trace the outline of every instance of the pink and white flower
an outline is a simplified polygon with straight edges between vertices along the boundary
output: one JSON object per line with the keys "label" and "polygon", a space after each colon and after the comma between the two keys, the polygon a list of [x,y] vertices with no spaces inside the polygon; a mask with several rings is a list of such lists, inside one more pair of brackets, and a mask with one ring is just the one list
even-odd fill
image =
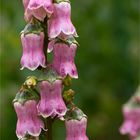
{"label": "pink and white flower", "polygon": [[38,19],[39,20],[43,21],[46,16],[50,16],[53,12],[53,7],[52,0],[23,0],[24,10],[25,8],[25,15],[24,13],[25,17],[25,20],[30,21],[32,17],[34,17]]}
{"label": "pink and white flower", "polygon": [[35,34],[31,33],[26,35],[22,34],[21,35],[21,39],[23,50],[23,52],[21,60],[21,64],[22,68],[21,69],[27,68],[33,71],[34,70],[38,68],[40,66],[44,67],[45,69],[46,65],[46,60],[45,55],[43,51],[44,39],[44,33],[42,32],[38,35],[39,34]]}
{"label": "pink and white flower", "polygon": [[87,120],[84,116],[81,120],[75,120],[73,119],[65,121],[66,129],[66,140],[88,140],[88,136],[87,138],[86,134]]}
{"label": "pink and white flower", "polygon": [[78,74],[76,66],[74,62],[75,54],[77,49],[77,45],[72,43],[70,46],[64,43],[54,43],[54,41],[51,41],[48,46],[48,52],[51,52],[53,49],[53,54],[54,56],[52,64],[53,66],[59,74],[63,77],[67,76],[68,75],[72,77],[72,78],[76,78],[76,79],[78,78]]}
{"label": "pink and white flower", "polygon": [[139,137],[140,133],[140,108],[129,109],[129,108],[125,106],[123,109],[124,119],[125,119],[123,124],[122,125],[120,129],[121,134],[129,134],[131,138],[129,139],[134,140],[137,138],[138,135]]}
{"label": "pink and white flower", "polygon": [[62,81],[60,80],[56,80],[55,82],[51,83],[47,81],[42,81],[40,84],[40,89],[41,99],[38,105],[38,110],[40,114],[41,115],[45,118],[49,117],[50,115],[53,119],[53,117],[58,116],[58,118],[63,118],[63,117],[65,114],[67,110],[67,109],[62,97]]}
{"label": "pink and white flower", "polygon": [[70,3],[66,2],[62,2],[58,3],[54,3],[54,11],[52,15],[48,21],[48,35],[50,38],[54,38],[59,36],[62,35],[67,35],[65,36],[72,35],[77,36],[76,30],[74,26],[71,21],[71,8]]}
{"label": "pink and white flower", "polygon": [[36,106],[37,104],[35,100],[30,100],[26,101],[24,104],[18,103],[20,102],[15,102],[14,105],[15,110],[17,114],[18,119],[17,123],[16,132],[17,136],[19,139],[23,138],[28,134],[32,136],[37,137],[40,135],[42,127],[43,129],[44,127],[44,125],[40,118],[39,118]]}

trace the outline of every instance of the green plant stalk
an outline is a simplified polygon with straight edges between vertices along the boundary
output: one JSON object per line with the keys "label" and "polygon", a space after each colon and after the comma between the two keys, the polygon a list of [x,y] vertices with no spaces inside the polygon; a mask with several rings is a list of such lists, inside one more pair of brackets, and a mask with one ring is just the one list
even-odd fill
{"label": "green plant stalk", "polygon": [[46,122],[47,128],[47,140],[53,140],[52,133],[52,124],[53,122],[51,118],[49,116],[47,119],[47,124]]}
{"label": "green plant stalk", "polygon": [[[45,38],[44,39],[44,51],[46,58],[46,63],[47,61],[47,48],[49,40],[48,42],[47,26],[47,19],[48,21],[47,16],[44,20],[43,25]],[[52,140],[53,139],[52,136],[52,124],[53,122],[51,117],[48,117],[46,122],[47,134],[46,136],[47,140]]]}

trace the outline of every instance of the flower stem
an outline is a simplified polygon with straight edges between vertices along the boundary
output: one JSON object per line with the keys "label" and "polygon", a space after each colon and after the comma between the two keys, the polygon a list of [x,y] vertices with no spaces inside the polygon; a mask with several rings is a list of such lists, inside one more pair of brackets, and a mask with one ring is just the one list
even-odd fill
{"label": "flower stem", "polygon": [[[45,37],[44,40],[44,51],[46,58],[46,63],[47,61],[47,48],[48,44],[49,40],[48,42],[47,28],[47,22],[48,18],[46,17],[44,20],[43,25]],[[46,138],[47,136],[47,140],[52,140],[52,124],[53,122],[50,116],[49,118],[48,116],[46,124],[47,126],[46,125],[47,131],[47,135]]]}
{"label": "flower stem", "polygon": [[47,27],[47,22],[48,18],[46,17],[44,20],[43,25],[45,37],[44,40],[44,51],[46,58],[46,63],[47,61],[47,48],[49,40],[48,42],[48,40]]}
{"label": "flower stem", "polygon": [[49,116],[47,119],[47,130],[48,128],[47,133],[47,140],[52,140],[53,139],[52,136],[52,123],[53,123],[51,118]]}

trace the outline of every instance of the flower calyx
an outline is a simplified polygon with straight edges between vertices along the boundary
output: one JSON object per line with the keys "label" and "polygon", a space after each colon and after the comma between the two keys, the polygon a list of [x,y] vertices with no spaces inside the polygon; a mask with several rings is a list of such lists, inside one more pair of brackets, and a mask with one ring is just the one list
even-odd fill
{"label": "flower calyx", "polygon": [[80,120],[79,121],[83,118],[86,118],[87,117],[83,112],[82,110],[77,107],[75,107],[73,108],[68,110],[65,116],[65,119],[68,120],[74,120],[72,119],[76,120]]}
{"label": "flower calyx", "polygon": [[31,33],[39,35],[40,33],[44,31],[43,27],[42,27],[40,22],[36,20],[33,20],[27,24],[23,30],[22,32],[21,30],[21,34],[24,34],[24,36],[28,34],[32,34]]}
{"label": "flower calyx", "polygon": [[70,3],[70,1],[68,0],[53,0],[55,1],[53,2],[58,4],[62,2],[66,2]]}
{"label": "flower calyx", "polygon": [[35,100],[35,96],[28,90],[27,89],[23,89],[19,91],[16,95],[14,101],[13,99],[13,103],[18,102],[21,104],[24,104],[26,101],[31,100]]}
{"label": "flower calyx", "polygon": [[57,37],[54,42],[56,42],[53,44],[58,43],[64,43],[70,46],[72,44],[77,44],[75,45],[79,46],[79,44],[73,36],[70,36],[66,37]]}
{"label": "flower calyx", "polygon": [[47,81],[52,84],[53,83],[57,80],[62,80],[62,76],[61,78],[58,74],[53,68],[49,67],[47,67],[49,68],[44,70],[42,75],[40,76],[39,81],[39,82],[43,81]]}
{"label": "flower calyx", "polygon": [[38,138],[36,137],[34,137],[28,134],[25,134],[27,135],[23,138],[17,140],[38,140]]}

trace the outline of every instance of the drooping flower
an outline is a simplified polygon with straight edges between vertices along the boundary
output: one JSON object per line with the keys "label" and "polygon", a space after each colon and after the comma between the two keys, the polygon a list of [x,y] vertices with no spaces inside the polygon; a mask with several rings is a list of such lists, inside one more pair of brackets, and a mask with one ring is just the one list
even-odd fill
{"label": "drooping flower", "polygon": [[32,17],[34,17],[38,19],[39,20],[43,21],[46,16],[50,16],[53,12],[53,7],[52,0],[23,0],[23,1],[25,12],[24,17],[25,15],[25,20],[30,21]]}
{"label": "drooping flower", "polygon": [[84,116],[81,120],[78,120],[74,119],[68,120],[65,122],[66,126],[66,140],[88,140],[88,136],[87,138],[86,133],[87,120]]}
{"label": "drooping flower", "polygon": [[40,84],[40,89],[41,99],[38,105],[38,110],[40,114],[41,115],[45,118],[49,117],[50,115],[52,118],[56,116],[59,118],[63,118],[63,117],[65,114],[67,110],[67,109],[62,97],[62,81],[60,80],[56,80],[55,82],[51,83],[47,81],[42,81]]}
{"label": "drooping flower", "polygon": [[69,2],[62,2],[58,3],[54,3],[54,11],[52,15],[48,21],[48,35],[50,38],[54,38],[61,35],[67,35],[65,36],[72,35],[77,36],[76,30],[74,26],[71,21],[71,7]]}
{"label": "drooping flower", "polygon": [[131,140],[139,140],[140,138],[140,86],[139,86],[136,92],[123,107],[123,111],[124,121],[120,129],[120,133],[123,134],[128,134],[130,139]]}
{"label": "drooping flower", "polygon": [[25,35],[23,34],[21,34],[21,39],[23,50],[22,58],[21,59],[21,63],[22,69],[27,68],[33,71],[34,70],[38,68],[39,66],[46,67],[46,61],[45,56],[43,50],[44,34],[43,32],[39,32],[41,33],[39,34],[30,33]]}
{"label": "drooping flower", "polygon": [[78,78],[78,74],[76,66],[74,62],[74,59],[77,48],[77,45],[72,43],[70,46],[68,44],[64,43],[60,42],[62,43],[54,43],[54,41],[51,41],[49,44],[48,48],[48,52],[51,52],[53,49],[53,58],[54,56],[52,64],[53,66],[62,77],[64,77],[68,75],[72,77],[72,78],[76,78],[76,79]]}
{"label": "drooping flower", "polygon": [[66,132],[66,140],[88,140],[88,138],[86,134],[87,120],[87,118],[83,111],[77,107],[72,103],[73,104],[69,104],[69,108],[65,116],[65,120]]}
{"label": "drooping flower", "polygon": [[24,138],[27,134],[32,136],[37,137],[39,136],[41,132],[41,128],[45,127],[44,126],[43,122],[40,119],[38,115],[37,109],[36,104],[37,106],[37,102],[34,100],[29,100],[27,101],[23,104],[22,104],[19,102],[14,102],[14,107],[17,114],[18,119],[17,123],[16,132],[17,136],[19,139]]}
{"label": "drooping flower", "polygon": [[131,140],[135,140],[136,139],[139,134],[140,136],[140,108],[135,108],[131,109],[125,106],[123,109],[124,119],[125,119],[123,124],[122,125],[120,129],[121,134],[127,134],[129,135]]}

